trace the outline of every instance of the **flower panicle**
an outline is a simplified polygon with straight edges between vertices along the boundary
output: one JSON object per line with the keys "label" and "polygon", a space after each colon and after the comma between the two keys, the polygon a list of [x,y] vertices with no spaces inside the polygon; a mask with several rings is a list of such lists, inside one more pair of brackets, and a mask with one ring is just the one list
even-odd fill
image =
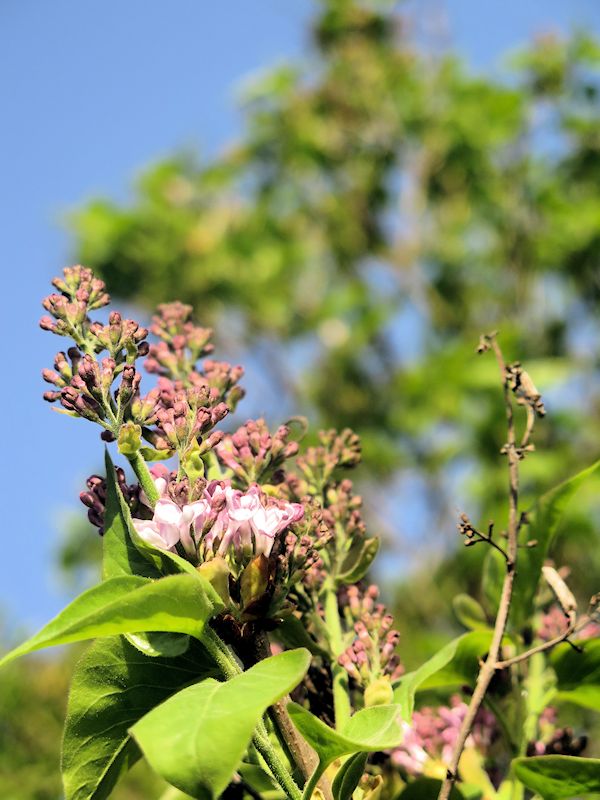
{"label": "flower panicle", "polygon": [[74,338],[77,343],[84,339],[89,327],[89,312],[110,304],[110,299],[103,281],[95,277],[91,270],[80,265],[64,268],[62,278],[57,277],[52,280],[53,286],[58,289],[58,293],[53,293],[44,298],[42,305],[49,315],[42,317],[39,326],[58,335]]}
{"label": "flower panicle", "polygon": [[169,381],[179,389],[184,388],[207,389],[213,403],[226,402],[232,411],[243,396],[243,390],[237,385],[243,374],[242,366],[233,366],[225,362],[206,359],[202,365],[202,369],[198,369],[198,361],[213,352],[214,346],[211,341],[212,329],[197,326],[192,320],[192,307],[178,302],[158,305],[157,313],[152,320],[151,331],[160,341],[149,345],[147,356],[144,365],[147,372],[157,375],[165,381]]}
{"label": "flower panicle", "polygon": [[310,447],[303,455],[298,457],[296,463],[303,479],[306,483],[308,492],[313,494],[325,491],[336,470],[353,468],[360,462],[361,456],[360,437],[349,428],[338,432],[333,429],[319,432],[320,446]]}
{"label": "flower panicle", "polygon": [[[468,705],[461,700],[460,695],[453,695],[448,706],[441,706],[437,708],[424,707],[414,712],[411,724],[405,723],[404,737],[401,745],[393,750],[391,754],[392,763],[401,768],[410,776],[415,777],[425,774],[438,763],[446,763],[450,757],[459,735],[462,723],[468,711]],[[476,749],[484,756],[500,734],[496,718],[488,709],[479,708],[471,732],[467,740],[467,747]]]}
{"label": "flower panicle", "polygon": [[338,662],[358,684],[367,688],[382,677],[394,681],[404,673],[396,649],[400,636],[399,632],[393,628],[393,616],[386,612],[385,605],[378,603],[379,589],[373,584],[362,590],[356,585],[351,585],[344,590],[344,606],[346,621],[354,635],[352,642],[339,657]]}
{"label": "flower panicle", "polygon": [[[118,440],[120,452],[130,456],[141,448],[143,438],[161,452],[161,457],[177,451],[181,459],[200,458],[220,442],[224,433],[212,430],[236,405],[244,393],[239,384],[244,369],[220,361],[206,360],[201,371],[197,367],[198,359],[212,352],[211,330],[194,325],[191,318],[192,308],[179,303],[161,305],[150,329],[161,340],[155,344],[147,343],[148,329],[114,311],[110,313],[106,324],[90,320],[89,312],[108,304],[110,300],[103,281],[97,279],[88,268],[77,266],[64,269],[62,278],[54,279],[53,284],[62,294],[53,293],[42,302],[53,317],[44,317],[41,322],[43,328],[73,339],[75,345],[56,354],[53,369],[43,369],[43,379],[53,387],[44,393],[44,399],[51,403],[59,402],[67,413],[95,422],[103,428],[102,438],[108,441]],[[158,385],[141,395],[141,373],[135,367],[138,358],[146,358],[146,369],[159,375]],[[196,460],[195,469],[203,471]]]}
{"label": "flower panicle", "polygon": [[237,482],[246,488],[255,482],[265,482],[270,479],[276,484],[283,480],[281,469],[286,460],[297,454],[299,447],[297,441],[290,441],[290,428],[286,425],[280,425],[273,435],[271,434],[264,419],[249,420],[231,435],[226,435],[216,449],[216,454],[220,462],[233,473]]}

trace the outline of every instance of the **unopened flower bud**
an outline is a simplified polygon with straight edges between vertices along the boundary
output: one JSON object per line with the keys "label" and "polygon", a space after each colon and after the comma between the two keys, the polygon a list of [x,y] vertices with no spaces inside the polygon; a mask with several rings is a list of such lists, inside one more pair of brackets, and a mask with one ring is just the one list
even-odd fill
{"label": "unopened flower bud", "polygon": [[368,684],[365,690],[364,697],[365,707],[380,705],[387,705],[393,703],[394,695],[391,683],[389,677],[382,677]]}

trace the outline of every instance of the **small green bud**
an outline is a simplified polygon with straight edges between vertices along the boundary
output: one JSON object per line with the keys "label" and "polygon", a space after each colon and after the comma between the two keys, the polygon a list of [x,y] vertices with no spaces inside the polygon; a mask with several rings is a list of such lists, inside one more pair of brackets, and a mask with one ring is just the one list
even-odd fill
{"label": "small green bud", "polygon": [[127,422],[120,427],[118,438],[118,449],[121,454],[127,456],[135,455],[140,450],[141,444],[141,427],[135,423]]}
{"label": "small green bud", "polygon": [[199,478],[204,476],[205,470],[205,466],[201,456],[201,446],[195,438],[181,458],[181,465],[189,481],[193,483]]}
{"label": "small green bud", "polygon": [[393,690],[389,678],[385,677],[381,677],[369,684],[365,690],[364,697],[365,707],[381,705],[387,705],[393,703]]}

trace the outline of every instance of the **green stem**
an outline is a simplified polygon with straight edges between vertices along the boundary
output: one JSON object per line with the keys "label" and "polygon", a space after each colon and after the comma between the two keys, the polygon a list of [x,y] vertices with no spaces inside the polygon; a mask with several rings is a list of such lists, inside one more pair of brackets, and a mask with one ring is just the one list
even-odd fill
{"label": "green stem", "polygon": [[142,488],[152,507],[154,507],[159,498],[159,495],[150,472],[144,460],[138,451],[136,453],[127,457],[137,477]]}
{"label": "green stem", "polygon": [[340,617],[338,607],[337,595],[333,587],[326,588],[324,605],[325,615],[325,621],[329,635],[329,640],[332,651],[332,661],[331,665],[332,677],[335,720],[336,728],[341,728],[350,718],[352,709],[349,696],[348,675],[345,669],[336,662],[344,649],[344,643]]}
{"label": "green stem", "polygon": [[[282,762],[269,739],[266,727],[262,719],[258,722],[253,738],[253,743],[266,762],[275,779],[284,791],[290,800],[301,800],[302,794],[286,767]],[[243,671],[231,651],[214,630],[208,624],[204,629],[201,640],[203,644],[220,669],[224,676],[228,680],[240,675]]]}
{"label": "green stem", "polygon": [[302,800],[302,793],[294,781],[286,768],[279,759],[269,739],[256,731],[253,738],[253,744],[264,759],[275,779],[284,791],[290,800]]}
{"label": "green stem", "polygon": [[224,676],[228,680],[242,673],[242,669],[238,664],[233,655],[215,631],[208,624],[204,629],[201,640],[203,645],[217,664]]}

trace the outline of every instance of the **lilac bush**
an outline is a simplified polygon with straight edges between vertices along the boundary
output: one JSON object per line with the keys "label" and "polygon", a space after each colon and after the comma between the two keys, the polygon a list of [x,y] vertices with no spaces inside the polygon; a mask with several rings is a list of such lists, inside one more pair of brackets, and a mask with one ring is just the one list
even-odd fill
{"label": "lilac bush", "polygon": [[75,800],[108,798],[122,773],[140,757],[184,798],[229,797],[358,800],[399,797],[522,799],[536,791],[540,797],[565,797],[600,789],[600,760],[582,757],[587,738],[559,722],[562,701],[597,710],[600,704],[600,652],[595,597],[582,615],[565,579],[568,575],[549,561],[551,540],[569,498],[600,467],[596,464],[542,497],[526,514],[519,508],[519,464],[532,453],[535,424],[547,411],[533,380],[518,362],[506,363],[495,334],[483,336],[478,350],[496,355],[506,410],[507,440],[499,450],[508,461],[508,530],[497,534],[492,523],[481,530],[463,513],[458,526],[466,546],[486,545],[487,609],[465,595],[455,601],[468,632],[453,640],[412,673],[405,671],[400,656],[410,648],[367,577],[380,545],[365,529],[361,500],[346,473],[360,462],[360,440],[351,430],[320,432],[317,444],[304,448],[287,423],[271,432],[263,419],[250,420],[233,432],[224,432],[223,421],[243,397],[243,368],[212,359],[211,330],[195,325],[189,305],[161,304],[149,330],[113,311],[104,325],[90,316],[110,302],[104,283],[78,265],[52,281],[57,291],[45,299],[41,327],[72,342],[42,374],[52,388],[43,397],[66,415],[98,424],[106,449],[106,476],[92,475],[80,497],[103,540],[102,582],[84,593],[30,640],[5,656],[5,660],[51,645],[96,638],[75,670],[65,726],[62,764],[65,798]]}

